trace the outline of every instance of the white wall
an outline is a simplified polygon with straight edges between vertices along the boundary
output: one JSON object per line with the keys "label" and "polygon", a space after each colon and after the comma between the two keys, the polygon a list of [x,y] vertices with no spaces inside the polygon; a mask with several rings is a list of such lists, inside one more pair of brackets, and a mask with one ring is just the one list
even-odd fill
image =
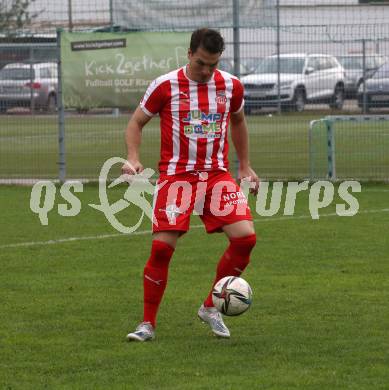
{"label": "white wall", "polygon": [[[71,0],[72,6],[72,16],[74,21],[81,20],[109,20],[109,0]],[[50,21],[54,23],[68,20],[68,0],[35,0],[29,7],[30,13],[39,12],[38,21]]]}

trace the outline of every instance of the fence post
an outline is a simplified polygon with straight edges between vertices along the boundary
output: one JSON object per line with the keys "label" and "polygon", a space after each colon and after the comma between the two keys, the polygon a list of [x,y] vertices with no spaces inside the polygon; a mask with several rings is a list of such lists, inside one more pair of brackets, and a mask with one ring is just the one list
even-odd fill
{"label": "fence post", "polygon": [[362,41],[363,61],[363,106],[363,113],[365,116],[368,110],[367,104],[366,85],[366,41],[364,38]]}
{"label": "fence post", "polygon": [[61,50],[61,29],[57,29],[57,62],[58,66],[57,71],[58,76],[57,82],[58,86],[57,93],[58,119],[58,132],[59,152],[58,156],[59,176],[59,182],[64,183],[66,179],[66,160],[65,137],[65,130],[64,109],[63,102],[62,79],[62,73]]}
{"label": "fence post", "polygon": [[29,48],[29,53],[30,73],[30,111],[33,116],[35,113],[35,107],[34,90],[33,85],[35,77],[34,73],[34,69],[33,66],[35,62],[34,57],[34,49],[31,45]]}
{"label": "fence post", "polygon": [[114,25],[113,14],[113,0],[109,0],[109,6],[110,22],[110,30],[112,33]]}
{"label": "fence post", "polygon": [[327,128],[327,151],[328,173],[328,177],[331,181],[336,180],[336,165],[335,144],[334,125],[332,120],[327,120],[325,121]]}
{"label": "fence post", "polygon": [[[233,0],[233,46],[234,56],[233,54],[234,60],[234,72],[239,79],[240,75],[240,33],[239,28],[240,30],[239,19],[239,0]],[[239,174],[239,169],[240,163],[237,155],[235,151],[235,172],[237,179]]]}
{"label": "fence post", "polygon": [[315,159],[315,153],[313,139],[313,131],[316,124],[322,122],[322,118],[318,120],[312,120],[309,125],[308,137],[308,141],[309,151],[308,150],[309,158],[309,175],[310,181],[313,181],[315,176],[315,162],[314,157]]}
{"label": "fence post", "polygon": [[72,9],[72,0],[68,0],[68,26],[69,32],[72,32],[73,30],[73,26]]}
{"label": "fence post", "polygon": [[280,55],[281,47],[280,49],[281,44],[280,39],[280,2],[281,1],[277,0],[276,5],[276,9],[277,27],[276,25],[277,31],[277,39],[276,43],[277,51],[277,100],[278,98],[277,109],[278,115],[280,115],[282,110],[281,109],[281,92],[280,81],[281,83],[280,76],[281,71],[280,66],[281,68],[280,59]]}

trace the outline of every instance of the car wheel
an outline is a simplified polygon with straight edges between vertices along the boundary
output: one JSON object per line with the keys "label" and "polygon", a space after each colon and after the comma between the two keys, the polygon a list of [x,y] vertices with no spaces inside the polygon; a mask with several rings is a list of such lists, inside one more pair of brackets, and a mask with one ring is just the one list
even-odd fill
{"label": "car wheel", "polygon": [[50,113],[54,113],[56,110],[57,104],[56,97],[54,94],[50,94],[47,101],[46,111]]}
{"label": "car wheel", "polygon": [[297,89],[294,93],[292,104],[293,109],[297,112],[303,112],[305,107],[306,98],[305,95],[305,91],[302,89]]}
{"label": "car wheel", "polygon": [[339,85],[335,87],[335,90],[333,96],[329,105],[331,109],[342,109],[344,104],[344,88],[341,86]]}

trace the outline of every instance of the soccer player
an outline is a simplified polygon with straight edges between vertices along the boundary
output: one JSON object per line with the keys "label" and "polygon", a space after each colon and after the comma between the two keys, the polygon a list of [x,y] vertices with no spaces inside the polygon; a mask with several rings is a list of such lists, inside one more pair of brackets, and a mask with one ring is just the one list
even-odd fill
{"label": "soccer player", "polygon": [[248,264],[251,251],[257,242],[251,214],[245,196],[228,171],[228,143],[227,130],[231,122],[231,135],[239,160],[239,177],[252,182],[251,191],[256,194],[260,181],[248,162],[248,131],[243,109],[244,102],[242,84],[235,76],[217,69],[218,62],[224,49],[224,41],[220,33],[212,29],[202,28],[193,32],[188,51],[188,65],[159,77],[150,84],[139,106],[131,117],[126,130],[127,162],[122,168],[123,174],[133,175],[144,170],[139,157],[142,129],[153,116],[160,114],[161,152],[159,166],[160,175],[153,201],[154,220],[153,225],[153,238],[150,256],[144,268],[143,280],[144,292],[144,313],[143,320],[133,333],[127,335],[128,341],[146,341],[155,338],[156,316],[167,282],[169,264],[180,236],[188,231],[191,212],[196,209],[208,233],[224,232],[229,240],[229,245],[219,261],[211,290],[198,311],[199,318],[209,325],[215,335],[229,339],[230,333],[212,302],[212,287],[220,279],[226,276],[240,276]]}

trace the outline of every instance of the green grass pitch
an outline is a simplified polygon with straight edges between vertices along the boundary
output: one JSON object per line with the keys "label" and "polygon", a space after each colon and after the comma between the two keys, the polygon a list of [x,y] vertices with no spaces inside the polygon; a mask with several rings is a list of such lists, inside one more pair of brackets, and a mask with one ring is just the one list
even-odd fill
{"label": "green grass pitch", "polygon": [[[252,261],[244,275],[254,290],[254,302],[249,311],[240,317],[225,319],[232,335],[230,340],[216,339],[196,317],[197,309],[208,292],[216,264],[226,245],[224,235],[206,235],[195,216],[192,221],[193,229],[180,241],[171,264],[169,282],[160,312],[156,340],[146,344],[125,343],[125,335],[137,325],[142,313],[142,271],[150,248],[149,222],[145,221],[140,230],[146,233],[130,236],[118,235],[108,224],[103,215],[86,205],[98,202],[98,188],[93,185],[86,186],[80,195],[82,210],[77,217],[60,217],[54,208],[49,214],[49,226],[41,226],[37,217],[29,209],[30,187],[0,186],[1,233],[0,238],[0,389],[218,389],[222,390],[249,389],[340,389],[388,389],[389,377],[389,277],[389,191],[388,185],[365,184],[356,196],[360,204],[360,213],[353,217],[333,216],[336,202],[322,210],[319,221],[309,218],[307,193],[298,193],[295,216],[283,217],[282,210],[273,217],[260,217],[254,213],[256,229],[260,238],[252,256]],[[140,216],[136,209],[128,209],[118,216],[123,223],[132,224]],[[121,198],[124,188],[112,189],[111,198]],[[57,194],[56,205],[63,202]]]}

